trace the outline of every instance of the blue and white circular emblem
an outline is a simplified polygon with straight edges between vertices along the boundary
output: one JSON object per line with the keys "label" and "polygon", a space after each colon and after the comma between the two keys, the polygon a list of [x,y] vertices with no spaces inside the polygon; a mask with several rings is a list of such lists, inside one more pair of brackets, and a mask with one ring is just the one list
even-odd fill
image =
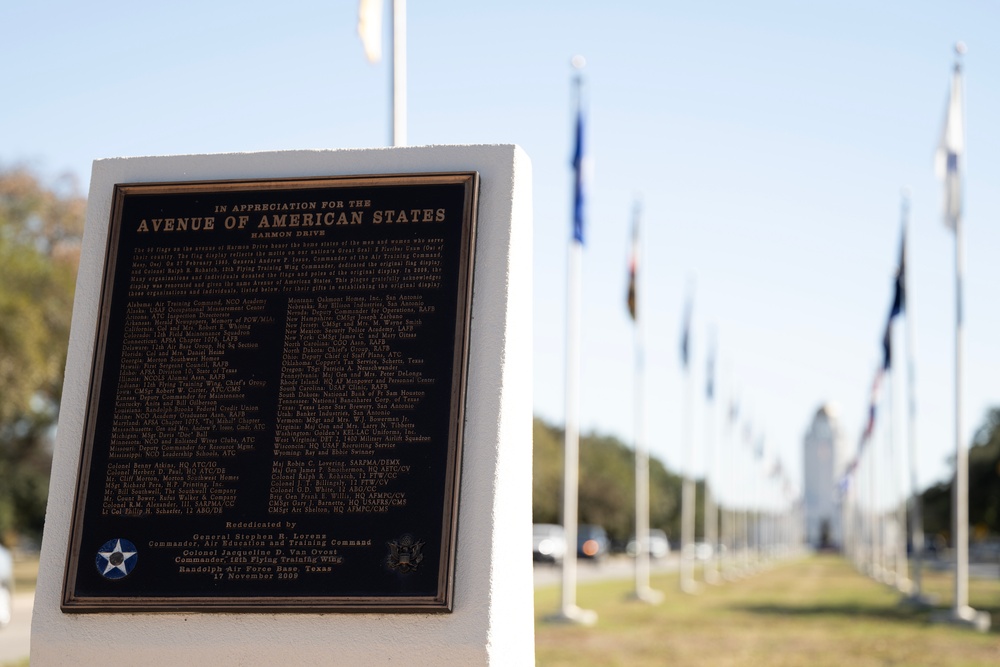
{"label": "blue and white circular emblem", "polygon": [[103,545],[96,555],[95,563],[98,570],[102,576],[108,579],[121,579],[128,575],[135,567],[137,560],[137,550],[133,543],[125,539],[118,538],[110,540]]}

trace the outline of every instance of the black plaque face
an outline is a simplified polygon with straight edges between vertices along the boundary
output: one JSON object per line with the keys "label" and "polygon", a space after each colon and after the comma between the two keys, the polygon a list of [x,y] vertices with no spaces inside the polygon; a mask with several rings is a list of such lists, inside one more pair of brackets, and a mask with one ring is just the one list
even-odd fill
{"label": "black plaque face", "polygon": [[472,173],[398,176],[124,185],[115,188],[96,347],[62,605],[63,611],[451,611],[478,177]]}

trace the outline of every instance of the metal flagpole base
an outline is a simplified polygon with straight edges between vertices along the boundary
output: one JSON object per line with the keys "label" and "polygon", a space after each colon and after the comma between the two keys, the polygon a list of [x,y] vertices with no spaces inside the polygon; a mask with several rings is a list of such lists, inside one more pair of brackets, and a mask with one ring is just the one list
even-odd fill
{"label": "metal flagpole base", "polygon": [[646,603],[652,605],[657,605],[663,602],[665,596],[663,592],[647,587],[632,592],[628,597],[631,600]]}
{"label": "metal flagpole base", "polygon": [[931,621],[937,623],[945,623],[972,628],[979,632],[988,632],[991,626],[991,616],[988,612],[976,610],[968,606],[958,608],[953,608],[946,611],[942,611],[932,614]]}
{"label": "metal flagpole base", "polygon": [[545,618],[545,622],[575,625],[592,626],[596,624],[598,617],[596,611],[582,609],[574,605],[565,608],[556,613]]}

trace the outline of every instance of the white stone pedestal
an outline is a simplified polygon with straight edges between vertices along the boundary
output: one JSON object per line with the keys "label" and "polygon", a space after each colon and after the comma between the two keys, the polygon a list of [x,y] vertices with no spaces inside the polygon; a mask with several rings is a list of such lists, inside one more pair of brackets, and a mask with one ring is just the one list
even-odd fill
{"label": "white stone pedestal", "polygon": [[[531,174],[528,156],[515,146],[442,146],[368,150],[310,151],[108,159],[95,162],[75,305],[32,625],[31,660],[32,666],[179,665],[455,665],[531,665],[534,661],[531,543]],[[94,346],[113,185],[123,183],[346,175],[446,172],[478,170],[481,176],[455,578],[453,613],[113,613],[67,614],[59,610]]]}

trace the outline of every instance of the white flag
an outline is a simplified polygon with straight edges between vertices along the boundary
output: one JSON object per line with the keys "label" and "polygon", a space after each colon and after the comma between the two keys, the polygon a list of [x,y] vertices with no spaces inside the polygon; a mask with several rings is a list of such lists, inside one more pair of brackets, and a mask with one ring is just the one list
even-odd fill
{"label": "white flag", "polygon": [[366,57],[370,63],[380,63],[382,52],[382,18],[383,0],[359,0],[358,34],[361,38]]}
{"label": "white flag", "polygon": [[953,230],[957,229],[962,212],[961,165],[964,148],[964,121],[962,91],[962,80],[960,67],[957,63],[954,70],[949,101],[947,106],[944,126],[940,142],[935,157],[935,169],[937,177],[944,182],[944,216],[946,226]]}

